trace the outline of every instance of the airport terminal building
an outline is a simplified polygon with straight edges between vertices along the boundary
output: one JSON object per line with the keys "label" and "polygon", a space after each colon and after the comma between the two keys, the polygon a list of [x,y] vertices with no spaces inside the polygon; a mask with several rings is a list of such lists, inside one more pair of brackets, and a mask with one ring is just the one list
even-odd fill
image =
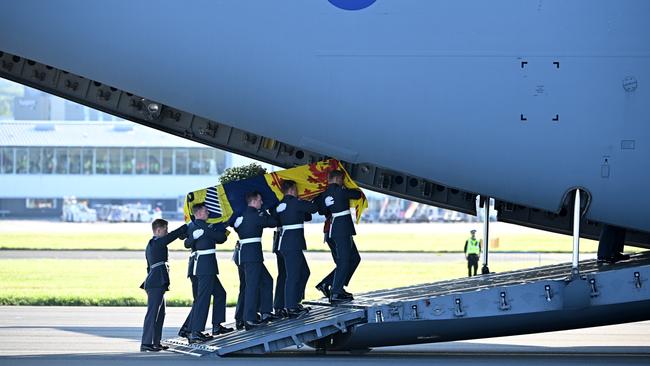
{"label": "airport terminal building", "polygon": [[231,154],[184,139],[129,122],[117,121],[106,122],[32,121],[9,121],[0,123],[0,210],[0,216],[17,218],[44,217],[56,218],[61,216],[64,197],[75,197],[88,202],[89,207],[104,204],[118,205],[128,203],[139,203],[159,207],[167,217],[175,216],[182,204],[185,193],[218,183],[218,177],[226,167],[231,166]]}

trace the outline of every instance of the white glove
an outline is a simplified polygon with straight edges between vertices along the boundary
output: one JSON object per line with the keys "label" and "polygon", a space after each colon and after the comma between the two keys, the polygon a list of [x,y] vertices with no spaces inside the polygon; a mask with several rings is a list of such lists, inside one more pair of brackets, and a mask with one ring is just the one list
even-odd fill
{"label": "white glove", "polygon": [[204,233],[204,230],[202,229],[198,229],[194,231],[193,231],[192,235],[195,240],[200,238]]}
{"label": "white glove", "polygon": [[327,196],[325,199],[325,205],[328,207],[334,204],[334,198],[331,196]]}

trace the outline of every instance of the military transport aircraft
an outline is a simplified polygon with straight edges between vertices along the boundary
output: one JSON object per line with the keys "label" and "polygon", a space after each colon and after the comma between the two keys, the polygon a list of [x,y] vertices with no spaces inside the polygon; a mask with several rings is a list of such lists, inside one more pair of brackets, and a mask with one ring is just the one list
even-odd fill
{"label": "military transport aircraft", "polygon": [[[178,136],[288,168],[335,156],[363,188],[476,215],[476,196],[495,198],[499,220],[584,237],[597,238],[604,223],[626,229],[626,243],[650,249],[649,185],[650,173],[650,71],[650,2],[638,0],[312,0],[74,1],[7,0],[0,7],[0,76]],[[354,307],[321,310],[362,312],[327,328],[317,328],[312,338],[293,332],[288,342],[315,344],[356,348],[558,329],[650,318],[647,257],[639,255],[627,266],[603,272],[588,262],[575,282],[554,281],[562,268],[491,277],[487,283],[458,281],[440,285],[388,291],[360,298]],[[266,351],[282,348],[268,339],[249,348]]]}

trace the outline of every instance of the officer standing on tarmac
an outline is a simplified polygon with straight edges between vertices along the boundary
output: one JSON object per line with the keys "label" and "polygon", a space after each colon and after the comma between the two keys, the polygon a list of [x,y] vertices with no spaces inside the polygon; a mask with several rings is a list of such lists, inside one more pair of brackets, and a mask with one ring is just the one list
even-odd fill
{"label": "officer standing on tarmac", "polygon": [[310,273],[303,251],[307,249],[304,234],[304,223],[306,218],[311,219],[311,214],[316,213],[319,209],[314,203],[297,198],[298,193],[296,181],[284,180],[281,185],[284,196],[274,211],[282,230],[278,242],[278,251],[283,259],[286,272],[286,282],[284,291],[285,299],[284,304],[289,317],[298,317],[309,312],[300,303],[304,297],[305,289]]}
{"label": "officer standing on tarmac", "polygon": [[196,251],[194,258],[193,274],[197,279],[197,295],[192,307],[191,313],[192,317],[190,326],[191,332],[188,338],[189,343],[197,343],[205,341],[207,337],[202,333],[205,328],[211,297],[215,299],[213,306],[213,325],[212,334],[216,335],[231,332],[232,328],[223,327],[220,323],[225,322],[226,293],[217,276],[218,270],[215,245],[226,242],[226,230],[222,224],[214,224],[208,225],[206,221],[209,214],[206,206],[202,202],[194,205],[192,209],[195,219],[191,231],[187,234],[196,240],[194,244]]}
{"label": "officer standing on tarmac", "polygon": [[[360,260],[352,236],[356,234],[350,211],[350,199],[360,199],[363,193],[357,189],[346,189],[343,185],[344,171],[334,170],[328,174],[328,188],[316,199],[319,212],[327,217],[331,216],[331,223],[326,237],[332,241],[336,251],[335,258],[336,266],[331,287],[330,303],[334,303],[353,300],[353,296],[342,288],[349,281]],[[325,293],[322,287],[318,289]]]}
{"label": "officer standing on tarmac", "polygon": [[472,267],[473,269],[473,275],[475,276],[477,275],[477,271],[479,259],[479,256],[481,252],[480,243],[475,236],[476,230],[470,230],[471,237],[465,241],[464,251],[467,262],[468,270],[468,277],[472,277]]}
{"label": "officer standing on tarmac", "polygon": [[[273,304],[273,279],[264,265],[261,240],[263,229],[267,227],[276,227],[278,222],[265,211],[260,211],[263,203],[260,192],[251,192],[246,194],[247,207],[243,213],[234,220],[233,225],[239,236],[240,249],[238,261],[244,268],[245,285],[244,306],[244,326],[247,331],[267,322],[278,318],[271,313]],[[258,308],[261,312],[261,319],[257,319]]]}
{"label": "officer standing on tarmac", "polygon": [[179,238],[184,238],[187,229],[187,225],[183,225],[170,233],[168,233],[168,221],[161,219],[157,219],[152,222],[153,237],[148,243],[145,250],[145,255],[147,263],[147,277],[140,287],[144,289],[147,293],[147,311],[145,316],[140,351],[145,352],[156,352],[168,348],[160,344],[165,314],[165,306],[164,293],[169,290],[170,281],[168,270],[168,245],[175,240]]}

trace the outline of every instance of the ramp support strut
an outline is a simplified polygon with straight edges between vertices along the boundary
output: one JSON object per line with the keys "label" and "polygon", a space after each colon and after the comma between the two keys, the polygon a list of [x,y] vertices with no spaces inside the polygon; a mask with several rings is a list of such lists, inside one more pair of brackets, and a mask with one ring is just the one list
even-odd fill
{"label": "ramp support strut", "polygon": [[488,265],[489,229],[489,225],[490,205],[491,197],[485,197],[484,204],[484,231],[482,247],[482,260],[483,264],[481,272],[483,274],[489,274],[490,272]]}
{"label": "ramp support strut", "polygon": [[574,206],[573,225],[573,243],[572,266],[572,275],[576,277],[579,276],[579,251],[580,229],[581,208],[580,207],[580,189],[576,189]]}

